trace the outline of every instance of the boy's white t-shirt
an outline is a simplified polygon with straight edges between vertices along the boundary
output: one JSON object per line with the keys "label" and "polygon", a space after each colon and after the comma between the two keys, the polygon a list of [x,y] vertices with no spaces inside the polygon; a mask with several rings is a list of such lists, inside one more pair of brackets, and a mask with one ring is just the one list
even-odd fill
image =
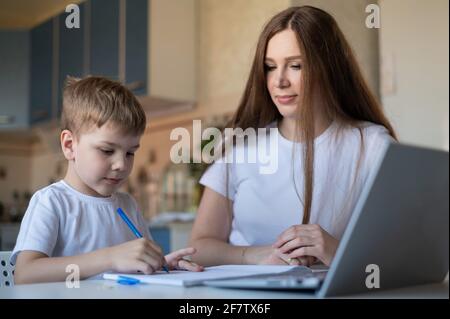
{"label": "boy's white t-shirt", "polygon": [[[229,242],[234,245],[266,245],[273,244],[281,233],[291,226],[302,224],[303,208],[303,159],[301,154],[302,144],[289,141],[276,129],[273,133],[258,136],[258,143],[241,147],[245,151],[262,143],[267,145],[275,139],[278,143],[278,169],[272,174],[261,174],[261,166],[268,166],[257,159],[257,163],[224,163],[224,159],[218,160],[208,168],[200,180],[201,184],[230,199],[233,203],[233,215]],[[313,186],[313,199],[310,216],[310,224],[317,224],[337,239],[341,238],[364,185],[370,175],[383,155],[389,143],[394,141],[383,126],[367,122],[361,123],[364,142],[364,149],[359,166],[359,172],[355,179],[361,147],[361,134],[357,128],[340,126],[334,121],[314,142],[315,152]],[[228,168],[228,192],[225,188]],[[267,127],[277,127],[275,122]],[[233,153],[239,153],[235,146]]]}
{"label": "boy's white t-shirt", "polygon": [[117,208],[121,207],[136,227],[144,237],[151,239],[147,224],[138,210],[136,202],[129,194],[118,192],[106,198],[90,196],[79,192],[62,180],[38,191],[33,195],[23,219],[17,241],[10,260],[14,265],[19,251],[29,250],[41,252],[50,257],[73,256],[116,245],[136,239],[134,234],[116,212]]}

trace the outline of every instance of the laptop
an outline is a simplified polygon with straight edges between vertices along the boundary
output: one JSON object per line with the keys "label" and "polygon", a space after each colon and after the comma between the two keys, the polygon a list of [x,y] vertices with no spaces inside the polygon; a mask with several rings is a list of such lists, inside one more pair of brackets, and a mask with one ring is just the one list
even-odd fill
{"label": "laptop", "polygon": [[301,266],[284,273],[271,275],[259,275],[235,279],[206,281],[207,286],[227,288],[283,290],[302,290],[314,292],[320,297],[347,295],[422,284],[442,282],[449,271],[449,159],[448,152],[396,143],[391,143],[387,148],[383,158],[376,168],[376,174],[372,174],[363,190],[328,271],[314,269]]}

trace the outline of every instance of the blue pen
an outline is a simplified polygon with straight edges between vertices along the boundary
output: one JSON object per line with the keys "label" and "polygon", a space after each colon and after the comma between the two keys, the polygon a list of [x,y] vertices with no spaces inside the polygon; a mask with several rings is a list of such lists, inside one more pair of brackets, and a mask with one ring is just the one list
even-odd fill
{"label": "blue pen", "polygon": [[117,282],[120,284],[125,285],[134,285],[140,283],[140,280],[135,278],[124,276],[118,276]]}
{"label": "blue pen", "polygon": [[[122,219],[133,232],[137,238],[141,238],[143,237],[141,233],[138,230],[127,216],[124,211],[120,208],[118,208],[117,211],[119,215]],[[168,274],[169,272],[166,266],[163,265],[162,267]]]}

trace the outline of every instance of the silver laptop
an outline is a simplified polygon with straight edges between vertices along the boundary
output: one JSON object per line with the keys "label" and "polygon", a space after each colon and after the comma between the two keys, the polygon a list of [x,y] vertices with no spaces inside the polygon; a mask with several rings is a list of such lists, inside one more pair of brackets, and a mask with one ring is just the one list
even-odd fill
{"label": "silver laptop", "polygon": [[449,157],[447,152],[395,143],[391,143],[387,149],[376,171],[367,183],[356,206],[328,272],[321,270],[299,267],[281,274],[253,276],[235,279],[209,281],[204,284],[209,286],[228,288],[284,290],[308,290],[316,293],[321,297],[353,294],[443,281],[449,269]]}

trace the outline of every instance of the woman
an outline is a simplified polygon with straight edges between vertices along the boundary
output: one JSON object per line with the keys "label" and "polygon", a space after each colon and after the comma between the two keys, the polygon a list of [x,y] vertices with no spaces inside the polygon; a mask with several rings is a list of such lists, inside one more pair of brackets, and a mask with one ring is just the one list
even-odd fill
{"label": "woman", "polygon": [[295,264],[310,265],[317,261],[330,265],[349,219],[364,184],[389,142],[396,139],[393,129],[363,78],[351,49],[333,18],[322,10],[308,6],[289,8],[274,16],[265,27],[259,39],[249,78],[240,104],[229,125],[233,128],[254,128],[275,127],[279,129],[270,137],[278,140],[278,170],[273,174],[261,174],[249,164],[215,162],[205,173],[200,182],[205,188],[191,236],[191,243],[197,250],[195,261],[205,265],[226,264]]}

